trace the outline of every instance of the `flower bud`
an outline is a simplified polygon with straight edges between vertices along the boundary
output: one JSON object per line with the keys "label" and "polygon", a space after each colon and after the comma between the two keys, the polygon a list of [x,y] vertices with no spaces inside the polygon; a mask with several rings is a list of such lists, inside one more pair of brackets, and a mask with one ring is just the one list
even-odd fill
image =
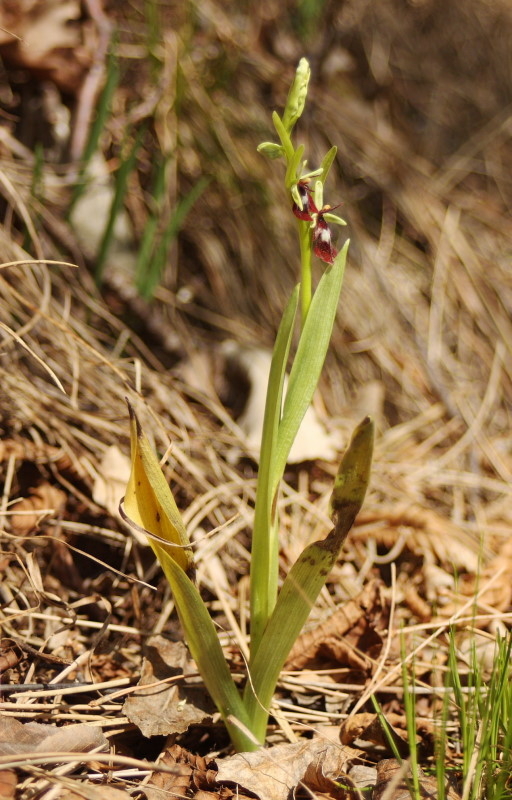
{"label": "flower bud", "polygon": [[311,72],[308,61],[303,57],[299,63],[293,83],[289,92],[282,120],[288,135],[297,121],[300,117],[304,109],[307,94],[307,90]]}
{"label": "flower bud", "polygon": [[257,151],[266,155],[272,159],[276,159],[280,157],[284,154],[284,148],[280,145],[276,143],[272,142],[263,142],[257,146]]}

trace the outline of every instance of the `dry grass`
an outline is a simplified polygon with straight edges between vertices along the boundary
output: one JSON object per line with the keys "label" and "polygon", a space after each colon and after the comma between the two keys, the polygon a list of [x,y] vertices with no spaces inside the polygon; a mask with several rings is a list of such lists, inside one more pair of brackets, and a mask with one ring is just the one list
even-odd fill
{"label": "dry grass", "polygon": [[[297,256],[292,218],[277,174],[254,148],[271,135],[269,110],[281,106],[297,59],[307,51],[315,74],[302,134],[314,157],[335,143],[341,150],[328,200],[342,200],[352,242],[340,314],[321,391],[327,418],[345,432],[367,410],[375,414],[380,428],[371,491],[339,567],[311,618],[312,627],[360,592],[371,576],[385,579],[384,608],[393,610],[390,626],[365,671],[356,672],[349,661],[282,677],[282,725],[273,729],[271,741],[345,719],[347,708],[372,689],[392,699],[401,680],[397,631],[403,622],[426,692],[432,678],[431,660],[451,623],[459,625],[463,650],[466,629],[478,627],[484,644],[510,625],[512,607],[511,498],[512,305],[510,195],[510,62],[500,54],[512,31],[509,6],[474,1],[462,12],[455,3],[411,3],[397,16],[398,2],[326,4],[324,14],[301,42],[286,9],[258,4],[246,18],[211,0],[179,13],[171,3],[165,11],[174,24],[175,61],[165,65],[171,85],[180,85],[180,105],[164,112],[165,94],[152,111],[154,141],[161,145],[167,125],[176,135],[176,195],[184,193],[202,174],[213,179],[185,224],[178,251],[151,308],[140,302],[111,263],[103,298],[93,285],[73,233],[63,221],[67,189],[56,165],[44,166],[50,201],[44,209],[31,196],[32,159],[10,133],[0,139],[0,187],[4,211],[0,234],[4,262],[28,260],[0,269],[0,406],[2,497],[2,634],[18,643],[25,655],[10,675],[11,682],[39,683],[71,675],[116,686],[138,676],[142,632],[163,630],[173,606],[146,550],[128,536],[120,522],[92,499],[94,483],[109,445],[128,451],[125,397],[136,403],[161,452],[172,439],[170,478],[198,546],[199,576],[232,650],[246,635],[246,577],[255,474],[250,461],[234,467],[229,454],[241,445],[237,429],[216,395],[217,345],[225,336],[269,346],[296,273]],[[294,559],[305,542],[326,533],[325,506],[335,464],[291,470],[282,502],[283,566]],[[111,701],[93,708],[76,694],[68,705],[38,690],[18,702],[10,696],[1,707],[21,719],[89,720],[119,742],[134,736],[120,706]],[[44,482],[64,490],[66,500],[34,529],[15,533],[9,523],[16,504]],[[142,20],[112,6],[121,21],[121,54],[135,71],[146,50]],[[128,82],[121,86],[107,144],[115,145],[134,98],[144,87]],[[330,704],[306,699],[318,693],[321,674],[334,698]],[[463,30],[471,59],[451,46],[453,33]],[[131,211],[144,214],[140,174]],[[79,268],[27,261],[32,258],[80,262]],[[48,660],[48,654],[73,663],[73,672]],[[30,231],[30,253],[23,249],[23,231]],[[201,381],[182,379],[201,368]],[[220,526],[221,532],[205,540],[203,535]]]}

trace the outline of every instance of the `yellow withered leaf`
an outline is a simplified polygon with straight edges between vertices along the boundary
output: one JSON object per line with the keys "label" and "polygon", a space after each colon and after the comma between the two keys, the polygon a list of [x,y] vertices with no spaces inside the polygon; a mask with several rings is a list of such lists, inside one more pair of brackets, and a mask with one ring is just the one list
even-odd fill
{"label": "yellow withered leaf", "polygon": [[130,418],[131,456],[131,472],[126,491],[124,503],[124,512],[130,521],[158,539],[148,536],[149,541],[157,556],[164,550],[190,577],[194,568],[193,555],[185,527],[171,491],[164,476],[158,459],[141,427],[140,423],[130,403],[128,403]]}

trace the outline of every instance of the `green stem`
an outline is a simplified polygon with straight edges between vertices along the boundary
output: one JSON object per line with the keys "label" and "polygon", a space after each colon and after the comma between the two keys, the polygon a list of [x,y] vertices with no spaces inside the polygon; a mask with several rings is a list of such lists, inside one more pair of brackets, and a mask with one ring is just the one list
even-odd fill
{"label": "green stem", "polygon": [[299,237],[301,260],[301,330],[303,329],[312,299],[312,274],[311,257],[312,253],[311,244],[311,229],[309,223],[299,220]]}

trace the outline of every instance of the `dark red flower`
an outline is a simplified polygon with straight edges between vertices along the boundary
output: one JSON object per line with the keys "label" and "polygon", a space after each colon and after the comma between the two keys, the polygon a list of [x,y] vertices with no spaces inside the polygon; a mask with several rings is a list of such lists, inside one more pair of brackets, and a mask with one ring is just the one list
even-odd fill
{"label": "dark red flower", "polygon": [[332,264],[338,252],[333,246],[331,240],[331,231],[328,225],[325,221],[322,214],[320,212],[318,215],[316,224],[313,231],[313,251],[321,260],[328,264]]}
{"label": "dark red flower", "polygon": [[292,211],[297,218],[306,221],[312,221],[313,219],[312,214],[318,211],[313,200],[308,181],[298,181],[297,187],[302,203],[302,210],[296,202],[293,203]]}
{"label": "dark red flower", "polygon": [[333,207],[326,205],[320,210],[318,210],[312,196],[308,181],[298,181],[297,187],[302,203],[302,210],[295,201],[292,208],[293,213],[300,220],[314,222],[313,237],[313,252],[325,263],[332,264],[338,252],[332,244],[331,237],[331,231],[323,215],[339,207],[338,205]]}

